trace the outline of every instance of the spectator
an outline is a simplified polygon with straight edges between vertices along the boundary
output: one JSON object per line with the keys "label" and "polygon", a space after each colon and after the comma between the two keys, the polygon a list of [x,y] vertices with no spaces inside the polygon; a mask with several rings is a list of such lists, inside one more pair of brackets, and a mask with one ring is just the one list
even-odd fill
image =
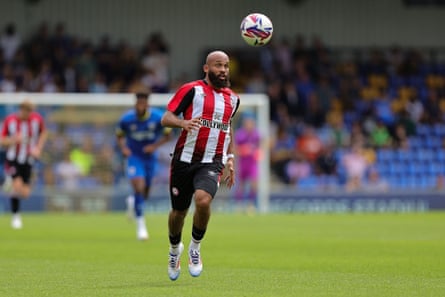
{"label": "spectator", "polygon": [[335,147],[332,145],[325,145],[322,151],[318,157],[315,162],[315,173],[318,175],[323,175],[334,176],[337,172],[337,165],[338,161],[335,152]]}
{"label": "spectator", "polygon": [[70,153],[70,159],[74,164],[80,168],[80,172],[82,176],[87,176],[90,174],[92,166],[95,164],[95,159],[93,151],[93,142],[91,138],[84,138],[81,147],[73,148]]}
{"label": "spectator", "polygon": [[168,73],[169,61],[168,48],[160,33],[157,33],[150,36],[143,50],[143,55],[141,60],[141,64],[146,73],[151,75],[150,83],[147,87],[153,90],[153,92],[167,92],[169,85],[169,77]]}
{"label": "spectator", "polygon": [[70,191],[78,189],[80,184],[80,178],[82,174],[81,168],[74,163],[70,158],[69,151],[65,152],[63,160],[55,164],[54,172],[57,184],[59,186],[63,189],[69,190]]}
{"label": "spectator", "polygon": [[395,128],[393,146],[397,149],[401,149],[405,150],[409,148],[409,141],[408,137],[407,132],[404,125],[400,123],[398,124],[397,124]]}
{"label": "spectator", "polygon": [[14,77],[13,69],[10,64],[5,64],[3,67],[3,77],[0,77],[0,92],[15,92],[17,88],[16,83]]}
{"label": "spectator", "polygon": [[345,170],[346,178],[346,191],[354,191],[358,190],[362,187],[362,183],[369,165],[363,153],[363,149],[361,144],[353,144],[349,152],[345,153],[342,158],[341,163]]}
{"label": "spectator", "polygon": [[386,148],[390,146],[392,142],[392,139],[390,134],[387,128],[383,122],[379,120],[374,128],[371,132],[370,139],[371,144],[376,148]]}
{"label": "spectator", "polygon": [[298,181],[301,179],[307,178],[311,173],[311,167],[310,163],[306,160],[305,159],[303,155],[297,152],[295,152],[292,157],[290,161],[286,164],[286,173],[289,184],[294,185],[298,185]]}
{"label": "spectator", "polygon": [[10,23],[6,25],[6,26],[3,33],[0,38],[0,48],[3,52],[4,59],[8,63],[12,62],[14,58],[17,51],[21,45],[21,39],[17,33],[16,28],[14,23]]}
{"label": "spectator", "polygon": [[323,148],[323,144],[319,138],[316,134],[314,128],[310,126],[306,126],[302,134],[297,138],[296,145],[296,151],[302,154],[303,157],[310,162],[314,162],[320,154]]}
{"label": "spectator", "polygon": [[371,168],[368,173],[368,175],[366,180],[361,188],[362,191],[368,192],[379,193],[386,192],[389,190],[389,186],[388,182],[382,179],[379,174],[377,170],[373,168]]}
{"label": "spectator", "polygon": [[295,139],[287,130],[284,126],[280,125],[276,128],[276,133],[272,133],[271,154],[271,165],[272,171],[282,182],[289,183],[288,175],[286,173],[286,168],[287,164],[293,156],[295,149]]}

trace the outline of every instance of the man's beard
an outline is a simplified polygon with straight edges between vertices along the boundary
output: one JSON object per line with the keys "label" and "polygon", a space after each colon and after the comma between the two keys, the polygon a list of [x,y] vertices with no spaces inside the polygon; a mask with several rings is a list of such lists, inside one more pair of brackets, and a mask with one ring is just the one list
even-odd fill
{"label": "man's beard", "polygon": [[209,79],[211,83],[214,87],[218,89],[226,87],[230,87],[230,83],[228,75],[226,77],[224,80],[220,80],[217,75],[212,72],[209,71],[208,74]]}

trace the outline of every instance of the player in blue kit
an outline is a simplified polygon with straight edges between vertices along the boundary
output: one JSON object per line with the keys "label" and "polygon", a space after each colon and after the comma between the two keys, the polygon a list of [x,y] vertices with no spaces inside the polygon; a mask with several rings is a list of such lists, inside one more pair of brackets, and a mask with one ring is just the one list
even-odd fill
{"label": "player in blue kit", "polygon": [[136,100],[134,109],[129,110],[123,114],[120,120],[116,131],[118,146],[127,162],[126,172],[133,188],[134,206],[134,213],[136,218],[137,230],[137,237],[140,241],[148,239],[149,235],[146,227],[144,215],[144,206],[145,202],[148,198],[151,184],[157,162],[155,153],[158,147],[167,142],[170,138],[171,128],[164,128],[161,124],[161,120],[163,111],[150,107],[148,102],[150,94],[146,89],[135,94]]}

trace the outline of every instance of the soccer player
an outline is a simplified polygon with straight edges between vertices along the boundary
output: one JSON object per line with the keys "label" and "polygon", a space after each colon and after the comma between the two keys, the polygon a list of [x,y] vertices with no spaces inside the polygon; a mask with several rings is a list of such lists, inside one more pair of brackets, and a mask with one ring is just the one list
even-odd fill
{"label": "soccer player", "polygon": [[249,209],[255,206],[257,194],[258,161],[260,157],[260,150],[261,140],[260,133],[256,127],[256,121],[253,115],[245,113],[242,118],[241,127],[237,129],[234,138],[235,144],[237,148],[238,156],[237,162],[238,166],[238,184],[235,195],[237,202],[241,204],[246,198],[248,204],[246,205]]}
{"label": "soccer player", "polygon": [[148,198],[151,184],[155,170],[156,162],[156,156],[155,152],[157,148],[169,140],[171,129],[165,128],[161,125],[162,111],[149,106],[149,90],[144,90],[135,93],[136,100],[134,108],[124,113],[119,122],[116,133],[118,145],[127,162],[126,169],[127,175],[130,180],[133,189],[134,205],[134,212],[136,220],[137,230],[137,238],[140,240],[147,240],[149,236],[146,226],[144,215],[144,206],[145,202]]}
{"label": "soccer player", "polygon": [[19,105],[18,113],[12,113],[5,118],[1,132],[0,144],[6,147],[6,158],[5,171],[7,178],[11,183],[11,196],[10,200],[12,215],[11,226],[15,229],[21,229],[23,225],[20,213],[20,205],[21,199],[26,199],[30,196],[31,190],[32,167],[36,159],[40,157],[43,148],[47,138],[47,134],[43,118],[38,112],[34,111],[34,105],[30,100],[26,99]]}
{"label": "soccer player", "polygon": [[208,54],[203,69],[206,75],[204,79],[187,83],[181,86],[167,105],[167,110],[162,117],[162,124],[167,127],[174,127],[183,129],[176,144],[171,163],[170,180],[170,187],[171,209],[168,219],[169,240],[170,244],[169,254],[168,273],[171,280],[175,280],[179,277],[180,269],[180,256],[184,248],[182,241],[182,231],[186,215],[194,197],[195,212],[193,217],[192,236],[188,251],[189,259],[189,271],[192,276],[196,277],[200,275],[203,267],[200,252],[200,244],[205,234],[211,213],[211,202],[217,191],[225,166],[229,172],[225,179],[228,187],[233,187],[235,180],[231,121],[239,106],[240,101],[238,96],[230,89],[229,74],[229,58],[227,54],[221,51],[214,51]]}

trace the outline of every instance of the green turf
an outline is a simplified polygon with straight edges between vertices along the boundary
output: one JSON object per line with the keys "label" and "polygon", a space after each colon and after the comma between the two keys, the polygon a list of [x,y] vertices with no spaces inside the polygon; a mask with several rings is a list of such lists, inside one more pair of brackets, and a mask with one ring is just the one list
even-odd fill
{"label": "green turf", "polygon": [[[24,230],[12,230],[9,225],[10,216],[6,214],[0,215],[0,296],[169,296],[193,297],[206,296],[302,296],[306,297],[319,296],[404,296],[445,296],[445,212],[415,214],[354,214],[314,215],[294,214],[272,215],[214,214],[202,247],[204,270],[200,278],[193,278],[188,274],[186,253],[182,257],[183,268],[180,278],[174,282],[169,280],[166,272],[168,246],[166,223],[166,214],[148,214],[147,220],[151,237],[147,242],[136,242],[134,225],[128,222],[122,213],[98,214],[23,214]],[[184,240],[187,246],[190,236],[190,215],[186,222]]]}

